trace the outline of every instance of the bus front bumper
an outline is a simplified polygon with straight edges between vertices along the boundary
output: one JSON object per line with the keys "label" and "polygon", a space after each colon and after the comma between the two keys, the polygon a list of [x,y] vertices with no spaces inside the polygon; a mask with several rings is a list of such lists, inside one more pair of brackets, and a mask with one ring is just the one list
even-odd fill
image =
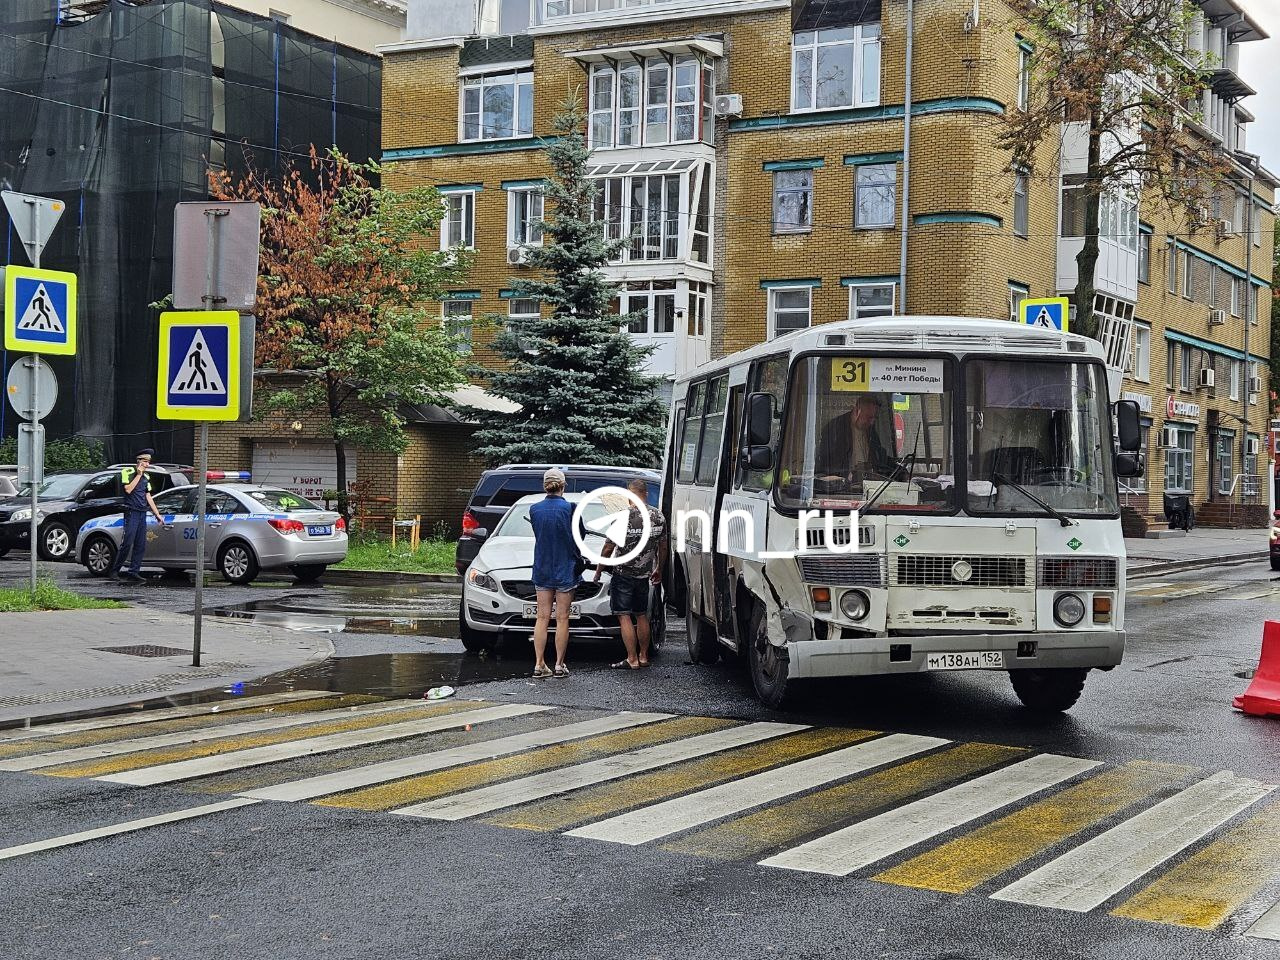
{"label": "bus front bumper", "polygon": [[989,666],[984,669],[1108,668],[1121,664],[1126,636],[1123,630],[1076,630],[1038,633],[951,634],[849,638],[792,642],[787,645],[790,679],[927,672],[956,669],[949,666],[927,666],[928,654],[948,654],[1001,653],[1003,666]]}

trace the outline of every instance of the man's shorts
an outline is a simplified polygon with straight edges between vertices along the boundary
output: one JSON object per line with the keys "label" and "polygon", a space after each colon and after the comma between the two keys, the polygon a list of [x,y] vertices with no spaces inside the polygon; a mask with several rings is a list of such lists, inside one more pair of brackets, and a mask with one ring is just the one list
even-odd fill
{"label": "man's shorts", "polygon": [[647,615],[649,606],[650,582],[648,577],[634,578],[615,574],[610,581],[610,609],[613,614],[624,614]]}

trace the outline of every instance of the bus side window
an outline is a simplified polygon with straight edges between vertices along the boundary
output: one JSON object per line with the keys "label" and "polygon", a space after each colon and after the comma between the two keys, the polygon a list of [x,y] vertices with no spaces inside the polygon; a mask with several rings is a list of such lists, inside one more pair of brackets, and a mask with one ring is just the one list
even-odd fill
{"label": "bus side window", "polygon": [[706,410],[702,423],[701,438],[697,460],[696,481],[698,485],[710,486],[715,484],[722,444],[727,396],[727,375],[723,375],[710,382],[706,400]]}
{"label": "bus side window", "polygon": [[679,461],[676,480],[681,483],[693,483],[695,475],[698,441],[701,430],[702,414],[704,409],[707,383],[703,381],[689,388],[689,403],[683,421],[679,426],[678,438]]}
{"label": "bus side window", "polygon": [[[790,355],[785,354],[758,361],[753,365],[748,378],[749,393],[768,393],[774,397],[774,416],[769,446],[774,451],[775,463],[779,455],[779,442]],[[773,468],[763,471],[749,471],[740,460],[738,467],[736,485],[747,490],[766,490],[771,484],[774,472]],[[745,440],[746,425],[744,421],[742,436]]]}

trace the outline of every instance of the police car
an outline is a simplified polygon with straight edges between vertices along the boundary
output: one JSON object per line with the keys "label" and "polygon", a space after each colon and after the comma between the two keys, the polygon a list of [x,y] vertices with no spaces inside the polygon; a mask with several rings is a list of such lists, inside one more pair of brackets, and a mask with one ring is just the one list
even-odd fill
{"label": "police car", "polygon": [[[230,583],[249,584],[262,570],[287,570],[303,582],[314,582],[328,567],[347,558],[348,539],[344,520],[339,513],[322,509],[294,493],[270,486],[252,484],[248,473],[210,472],[206,498],[205,560]],[[193,485],[174,488],[153,497],[164,522],[147,517],[147,545],[143,566],[162,568],[168,574],[195,569],[197,526],[195,503],[198,488]],[[79,529],[74,557],[95,576],[107,576],[113,569],[124,531],[123,513],[91,519]]]}

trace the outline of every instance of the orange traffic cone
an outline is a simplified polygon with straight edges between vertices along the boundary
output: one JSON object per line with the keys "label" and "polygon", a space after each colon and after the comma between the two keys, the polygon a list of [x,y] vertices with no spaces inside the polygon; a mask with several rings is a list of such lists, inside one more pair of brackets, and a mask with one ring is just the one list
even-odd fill
{"label": "orange traffic cone", "polygon": [[1280,716],[1280,621],[1265,621],[1262,648],[1258,667],[1246,693],[1233,699],[1233,706],[1247,714],[1258,716]]}

